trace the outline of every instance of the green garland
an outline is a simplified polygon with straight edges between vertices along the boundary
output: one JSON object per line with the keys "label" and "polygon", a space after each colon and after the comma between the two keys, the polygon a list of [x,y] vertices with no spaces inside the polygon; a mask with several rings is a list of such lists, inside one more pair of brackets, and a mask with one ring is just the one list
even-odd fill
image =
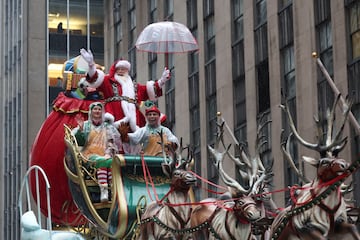
{"label": "green garland", "polygon": [[159,219],[158,217],[154,216],[141,220],[140,223],[137,225],[139,226],[142,224],[146,224],[150,222],[154,222],[155,223],[167,231],[171,232],[177,235],[179,235],[190,234],[201,230],[205,228],[207,228],[210,233],[218,240],[222,240],[220,237],[209,223],[210,222],[206,221],[192,228],[176,229],[172,228],[168,226]]}

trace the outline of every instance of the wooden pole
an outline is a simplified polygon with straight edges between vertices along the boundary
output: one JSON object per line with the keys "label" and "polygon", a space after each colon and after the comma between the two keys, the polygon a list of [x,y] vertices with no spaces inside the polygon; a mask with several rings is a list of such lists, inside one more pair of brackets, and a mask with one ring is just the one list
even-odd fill
{"label": "wooden pole", "polygon": [[[312,55],[316,60],[318,66],[324,75],[328,83],[332,89],[336,96],[340,94],[340,100],[342,104],[342,106],[347,105],[342,95],[336,86],[334,82],[331,78],[325,67],[319,57],[318,57],[316,52],[313,52]],[[349,114],[349,119],[350,123],[354,129],[357,135],[360,135],[360,126],[350,109]],[[343,109],[340,110],[344,111],[343,107],[339,106]]]}

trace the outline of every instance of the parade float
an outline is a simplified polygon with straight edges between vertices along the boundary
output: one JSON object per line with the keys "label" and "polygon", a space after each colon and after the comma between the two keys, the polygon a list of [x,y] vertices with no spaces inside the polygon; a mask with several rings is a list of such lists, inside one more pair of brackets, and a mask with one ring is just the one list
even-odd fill
{"label": "parade float", "polygon": [[[52,194],[50,194],[52,223],[77,228],[85,229],[82,233],[89,239],[96,238],[90,232],[97,231],[96,239],[254,239],[301,239],[305,237],[324,239],[329,236],[346,232],[352,235],[352,239],[360,239],[350,215],[357,217],[358,213],[350,213],[351,205],[343,199],[345,180],[359,168],[359,160],[350,163],[337,157],[346,144],[346,138],[342,138],[343,127],[348,119],[355,125],[351,111],[351,103],[344,102],[340,94],[336,94],[336,101],[327,120],[327,138],[319,137],[319,143],[308,143],[298,134],[286,104],[281,106],[288,116],[292,132],[287,139],[294,135],[297,141],[320,155],[319,159],[305,159],[317,168],[317,176],[309,182],[304,181],[304,176],[299,176],[301,187],[292,187],[292,203],[283,211],[273,200],[271,195],[279,190],[270,185],[272,174],[271,166],[266,166],[261,158],[260,150],[265,142],[261,129],[270,122],[262,122],[258,128],[254,150],[250,151],[245,143],[239,143],[219,112],[215,146],[208,146],[208,150],[225,188],[210,182],[193,172],[191,168],[193,162],[190,145],[165,155],[165,150],[158,156],[116,154],[111,160],[100,163],[91,161],[81,154],[81,148],[71,130],[78,125],[78,119],[87,120],[89,105],[100,97],[101,93],[94,92],[87,97],[80,83],[88,68],[80,55],[64,63],[64,75],[67,81],[66,88],[54,101],[53,110],[43,124],[35,140],[30,156],[30,166],[40,166],[49,178]],[[149,26],[144,33],[156,31],[160,34],[138,37],[137,48],[142,51],[162,53],[197,50],[197,43],[193,41],[173,50],[153,41],[167,42],[160,39],[148,39],[152,36],[161,36],[161,29],[168,28],[169,23],[162,23]],[[112,169],[112,182],[109,186],[110,198],[104,202],[100,200],[100,191],[95,172],[98,163]],[[216,197],[195,201],[192,188],[197,181],[202,181],[222,191],[211,193]],[[33,195],[37,195],[38,188],[44,193],[47,183],[30,174],[30,188]],[[225,159],[232,161],[240,172],[235,180],[223,168]],[[335,108],[340,102],[347,109],[343,113],[340,127],[334,128]],[[48,205],[45,196],[40,195],[38,202],[43,214],[49,218]],[[286,141],[281,140],[285,158],[291,162],[291,154],[286,148]],[[173,24],[171,31],[179,31],[179,25]],[[300,224],[302,218],[308,219],[308,225]],[[188,155],[184,158],[181,153],[188,148]],[[296,223],[300,231],[291,228]],[[256,152],[253,157],[248,152]],[[174,40],[167,40],[174,45]],[[295,166],[294,173],[299,173]],[[331,214],[326,209],[334,210]]]}

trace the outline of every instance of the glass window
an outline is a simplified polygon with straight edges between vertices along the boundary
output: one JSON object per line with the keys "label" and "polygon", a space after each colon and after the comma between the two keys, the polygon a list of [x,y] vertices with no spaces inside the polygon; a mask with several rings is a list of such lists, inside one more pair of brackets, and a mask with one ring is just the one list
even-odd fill
{"label": "glass window", "polygon": [[205,72],[206,76],[205,81],[206,89],[206,93],[207,117],[208,121],[207,128],[208,143],[214,141],[214,134],[212,133],[216,132],[217,111],[216,92],[216,76],[215,61],[211,62],[205,66]]}
{"label": "glass window", "polygon": [[255,27],[254,32],[255,36],[255,59],[256,69],[257,91],[257,110],[258,114],[259,114],[267,110],[270,106],[269,81],[268,51],[267,42],[267,10],[266,1],[262,0],[256,0],[256,5],[254,14],[255,16]]}
{"label": "glass window", "polygon": [[149,12],[149,23],[152,23],[157,22],[157,0],[148,0]]}
{"label": "glass window", "polygon": [[203,7],[204,17],[208,17],[209,15],[213,15],[214,13],[214,0],[203,0]]}
{"label": "glass window", "polygon": [[245,71],[244,54],[244,42],[243,40],[239,42],[237,42],[235,43],[232,48],[232,66],[233,78],[237,78],[243,75],[245,75]]}
{"label": "glass window", "polygon": [[[188,59],[188,82],[189,104],[190,126],[190,130],[191,134],[190,143],[194,148],[195,171],[200,175],[202,171],[201,158],[201,146],[200,117],[199,80],[199,52],[190,52]],[[197,36],[197,0],[187,0],[187,24],[190,30],[195,37]],[[199,200],[201,199],[201,185],[202,183],[199,179],[197,186],[194,188],[196,199]]]}
{"label": "glass window", "polygon": [[157,77],[157,54],[155,53],[148,53],[148,57],[149,73],[149,77],[150,79],[155,81]]}
{"label": "glass window", "polygon": [[173,85],[175,84],[170,82],[174,82],[173,75],[172,73],[172,79],[171,79],[165,84],[171,84],[170,87],[167,89],[165,97],[166,105],[167,124],[167,127],[173,131],[175,131],[175,87],[171,87],[171,85]]}
{"label": "glass window", "polygon": [[291,0],[279,0],[279,9],[281,9],[285,7],[290,4],[292,4],[293,1]]}
{"label": "glass window", "polygon": [[238,41],[244,38],[244,34],[243,17],[243,0],[233,0],[232,3],[232,10],[233,34],[233,42]]}
{"label": "glass window", "polygon": [[262,113],[270,108],[270,103],[269,80],[269,76],[268,61],[264,61],[264,62],[256,66],[257,70],[257,94],[258,110],[258,114]]}
{"label": "glass window", "polygon": [[174,11],[173,0],[164,0],[164,19],[170,21],[174,20],[173,19]]}
{"label": "glass window", "polygon": [[243,77],[234,81],[234,99],[235,97],[234,103],[235,107],[235,111],[234,116],[235,114],[235,128],[242,126],[240,125],[246,124],[246,102],[245,91],[246,93],[245,84],[245,78]]}
{"label": "glass window", "polygon": [[[193,139],[191,139],[191,144],[196,148],[200,147],[200,117],[199,102],[195,103],[197,104],[193,103],[193,104],[191,107],[191,111],[193,111],[190,115],[190,121],[191,119],[190,125]],[[194,81],[196,81],[195,78]]]}
{"label": "glass window", "polygon": [[354,59],[360,57],[360,2],[356,1],[350,8],[350,30],[351,38],[352,54],[352,58]]}
{"label": "glass window", "polygon": [[246,117],[245,78],[244,48],[244,44],[243,13],[243,0],[233,0],[231,9],[232,9],[232,23],[233,28],[232,49],[232,73],[233,81],[234,111],[234,129],[235,135],[239,141],[246,141]]}
{"label": "glass window", "polygon": [[292,5],[288,5],[288,7],[284,8],[279,14],[279,30],[280,48],[282,48],[288,45],[293,43],[293,22]]}
{"label": "glass window", "polygon": [[187,0],[187,24],[190,30],[191,30],[197,27],[197,0]]}
{"label": "glass window", "polygon": [[[104,65],[104,11],[103,0],[90,0],[89,8],[88,10],[86,2],[81,2],[73,0],[69,0],[69,6],[67,6],[67,1],[63,1],[49,0],[48,24],[49,40],[49,57],[48,76],[49,96],[48,103],[51,112],[51,104],[60,92],[64,91],[67,81],[69,88],[77,88],[77,81],[81,78],[83,73],[77,73],[73,75],[70,83],[63,73],[63,67],[65,62],[75,56],[78,56],[80,48],[89,48],[93,53],[95,62],[100,65]],[[119,12],[114,8],[114,19],[121,22]],[[88,11],[90,18],[89,23],[87,16]],[[117,40],[120,40],[120,36],[117,36]]]}
{"label": "glass window", "polygon": [[122,40],[123,35],[122,30],[122,26],[121,9],[121,1],[114,1],[114,29],[116,29],[114,35],[115,33],[115,52],[120,52],[120,43]]}
{"label": "glass window", "polygon": [[[317,35],[317,50],[320,58],[330,76],[333,74],[333,59],[332,40],[331,21],[330,0],[319,0],[314,2],[316,25],[315,27]],[[334,99],[334,94],[329,85],[323,73],[319,69],[318,74],[318,106],[319,118],[323,127],[326,133],[326,118],[327,110],[332,107]]]}
{"label": "glass window", "polygon": [[255,26],[257,27],[267,22],[267,7],[266,0],[256,0],[255,15]]}

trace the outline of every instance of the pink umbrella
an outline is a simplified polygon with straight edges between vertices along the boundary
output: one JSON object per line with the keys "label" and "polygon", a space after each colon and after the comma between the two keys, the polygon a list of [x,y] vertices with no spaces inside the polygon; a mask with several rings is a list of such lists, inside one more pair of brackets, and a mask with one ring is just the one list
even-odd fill
{"label": "pink umbrella", "polygon": [[184,25],[180,23],[168,21],[163,22],[159,22],[153,23],[145,27],[139,36],[137,40],[135,45],[138,50],[147,52],[158,53],[165,53],[165,61],[166,67],[168,64],[168,53],[181,53],[193,51],[198,50],[199,48],[196,40],[188,28]]}

